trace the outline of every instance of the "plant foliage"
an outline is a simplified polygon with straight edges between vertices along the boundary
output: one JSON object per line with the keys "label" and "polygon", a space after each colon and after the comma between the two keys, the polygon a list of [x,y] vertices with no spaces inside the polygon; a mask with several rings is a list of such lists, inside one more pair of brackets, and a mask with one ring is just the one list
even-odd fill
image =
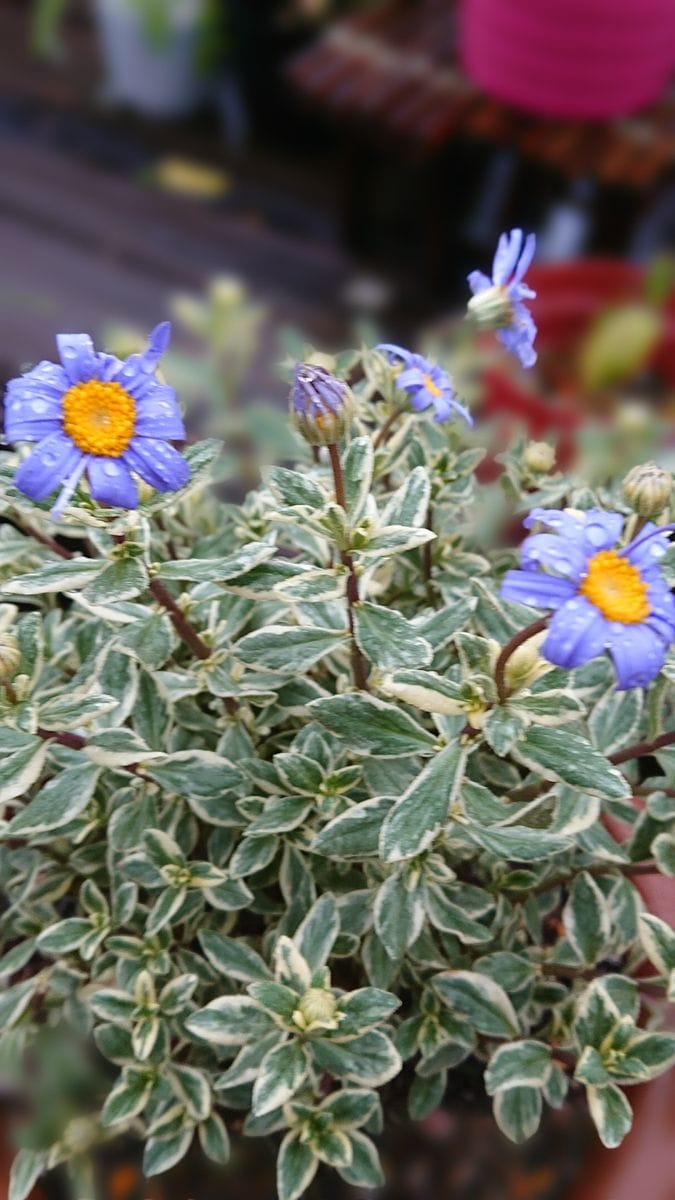
{"label": "plant foliage", "polygon": [[[296,1200],[324,1162],[361,1188],[383,1183],[376,1145],[391,1081],[402,1072],[414,1120],[442,1103],[447,1076],[472,1055],[481,1061],[498,1126],[518,1142],[535,1132],[544,1105],[561,1106],[569,1088],[584,1089],[602,1142],[615,1147],[631,1126],[627,1089],[662,1072],[675,1058],[675,1037],[656,1030],[667,994],[675,998],[675,932],[646,909],[634,879],[641,873],[675,875],[675,761],[664,737],[673,726],[675,659],[647,690],[615,691],[611,665],[602,656],[571,672],[549,666],[532,637],[506,656],[499,652],[534,619],[530,610],[499,599],[499,579],[516,558],[495,536],[500,520],[537,505],[627,509],[615,484],[598,487],[548,469],[533,477],[519,444],[506,454],[501,498],[475,482],[482,435],[395,411],[390,367],[379,353],[363,350],[338,361],[344,375],[360,367],[351,431],[342,446],[343,500],[326,449],[299,448],[296,466],[273,466],[240,506],[221,503],[207,485],[218,446],[204,442],[189,449],[192,482],[174,497],[147,496],[136,514],[101,508],[80,494],[56,538],[45,506],[27,503],[11,485],[17,457],[5,453],[2,469],[0,696],[0,873],[3,894],[0,1064],[4,1076],[22,1090],[27,1056],[48,1055],[50,1038],[85,1046],[90,1099],[38,1105],[13,1170],[10,1200],[24,1200],[41,1170],[64,1160],[78,1164],[99,1140],[130,1130],[144,1139],[146,1175],[167,1171],[198,1141],[210,1159],[227,1162],[230,1125],[242,1117],[246,1136],[279,1135],[279,1200]],[[355,688],[355,664],[367,685]]]}

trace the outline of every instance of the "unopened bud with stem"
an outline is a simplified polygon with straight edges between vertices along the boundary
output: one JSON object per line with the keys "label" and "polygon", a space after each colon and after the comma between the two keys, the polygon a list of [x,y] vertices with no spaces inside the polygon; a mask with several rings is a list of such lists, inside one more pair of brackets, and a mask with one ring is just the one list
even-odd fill
{"label": "unopened bud with stem", "polygon": [[308,363],[301,363],[296,366],[290,398],[291,416],[296,428],[311,445],[332,445],[338,443],[344,435],[351,421],[353,405],[351,390],[344,380],[340,379],[321,366]]}
{"label": "unopened bud with stem", "polygon": [[623,496],[635,513],[644,518],[651,518],[660,515],[669,503],[673,488],[673,478],[671,473],[651,461],[634,467],[623,480]]}

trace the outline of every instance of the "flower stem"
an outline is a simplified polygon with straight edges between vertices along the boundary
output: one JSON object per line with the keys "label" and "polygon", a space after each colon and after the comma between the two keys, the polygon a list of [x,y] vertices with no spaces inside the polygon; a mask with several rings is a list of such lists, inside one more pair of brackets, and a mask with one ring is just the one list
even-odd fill
{"label": "flower stem", "polygon": [[43,740],[51,740],[56,742],[60,745],[73,749],[82,749],[86,747],[86,739],[77,734],[65,731],[56,732],[41,728],[36,730],[38,736]]}
{"label": "flower stem", "polygon": [[495,680],[500,704],[504,703],[510,695],[510,690],[506,681],[506,667],[513,653],[523,644],[547,628],[548,618],[541,618],[513,636],[502,649],[496,663],[495,672]]}
{"label": "flower stem", "polygon": [[53,552],[63,559],[71,559],[73,556],[72,552],[59,544],[56,540],[40,532],[34,527],[22,522],[17,521],[16,526],[21,532],[30,537]]}
{"label": "flower stem", "polygon": [[[157,602],[165,608],[179,637],[195,656],[203,661],[211,657],[212,652],[182,612],[170,593],[160,581],[155,579],[149,583],[149,591]],[[33,526],[23,525],[21,531],[47,547],[63,559],[70,560],[74,557],[73,552],[62,546],[52,539],[40,534]],[[225,700],[226,709],[232,714],[237,711],[237,703],[230,697]],[[72,742],[62,742],[59,734],[56,739],[65,745],[72,745]],[[124,540],[122,536],[113,539],[118,543]]]}
{"label": "flower stem", "polygon": [[158,579],[153,579],[149,584],[149,590],[155,600],[165,608],[177,633],[181,639],[199,659],[205,660],[211,657],[212,651],[199,635],[182,612],[166,587]]}
{"label": "flower stem", "polygon": [[[359,587],[352,556],[348,551],[340,551],[341,563],[348,569],[346,589],[347,612],[351,641],[351,657],[353,678],[356,687],[362,690],[368,691],[368,668],[356,641],[355,634],[354,607],[359,601]],[[337,503],[346,511],[346,499],[341,459],[338,444],[332,443],[327,446],[332,469]]]}
{"label": "flower stem", "polygon": [[374,440],[373,445],[374,450],[379,449],[386,441],[394,423],[404,410],[404,407],[396,407],[389,415],[379,430]]}
{"label": "flower stem", "polygon": [[569,884],[578,874],[585,873],[593,875],[600,875],[613,870],[617,870],[627,877],[658,874],[658,869],[655,861],[647,861],[640,863],[617,863],[603,862],[580,867],[565,873],[559,874],[541,882],[529,889],[515,890],[508,889],[509,899],[513,901],[526,901],[530,896],[544,893]]}
{"label": "flower stem", "polygon": [[662,748],[675,743],[675,731],[663,733],[651,741],[645,741],[633,744],[624,750],[615,753],[609,756],[609,762],[614,765],[618,765],[629,760],[651,754]]}

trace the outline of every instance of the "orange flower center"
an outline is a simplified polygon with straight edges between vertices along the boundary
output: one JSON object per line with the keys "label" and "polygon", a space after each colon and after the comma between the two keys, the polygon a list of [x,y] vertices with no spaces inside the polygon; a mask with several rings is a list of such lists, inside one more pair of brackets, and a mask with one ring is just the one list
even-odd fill
{"label": "orange flower center", "polygon": [[424,383],[426,388],[434,397],[438,397],[442,395],[442,391],[434,382],[430,374],[424,374]]}
{"label": "orange flower center", "polygon": [[643,580],[638,569],[613,549],[596,553],[588,562],[586,576],[579,591],[609,620],[625,624],[635,624],[644,620],[650,613],[650,606],[647,597],[647,585]]}
{"label": "orange flower center", "polygon": [[119,457],[126,449],[134,433],[136,406],[133,397],[118,383],[92,380],[72,386],[65,394],[63,400],[63,428],[78,448],[86,453],[106,457]]}

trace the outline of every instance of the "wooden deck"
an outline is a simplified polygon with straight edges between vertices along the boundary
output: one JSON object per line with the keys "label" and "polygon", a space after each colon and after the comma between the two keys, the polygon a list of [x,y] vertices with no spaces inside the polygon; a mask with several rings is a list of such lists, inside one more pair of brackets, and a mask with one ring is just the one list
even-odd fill
{"label": "wooden deck", "polygon": [[[28,45],[27,0],[0,0],[0,372],[5,375],[51,351],[55,331],[88,329],[96,334],[108,321],[136,323],[147,328],[167,314],[169,296],[177,290],[200,289],[217,273],[234,273],[269,310],[273,322],[298,326],[319,344],[334,343],[345,335],[346,315],[341,297],[355,267],[330,234],[330,220],[310,198],[306,211],[276,183],[273,163],[269,181],[263,173],[249,177],[226,164],[221,141],[198,124],[144,123],[123,113],[102,111],[98,102],[99,72],[91,30],[76,3],[67,30],[67,58],[53,64],[34,58]],[[232,188],[222,200],[209,201],[168,193],[143,182],[145,172],[166,153],[225,167],[232,175]],[[281,211],[265,212],[266,198]]]}

